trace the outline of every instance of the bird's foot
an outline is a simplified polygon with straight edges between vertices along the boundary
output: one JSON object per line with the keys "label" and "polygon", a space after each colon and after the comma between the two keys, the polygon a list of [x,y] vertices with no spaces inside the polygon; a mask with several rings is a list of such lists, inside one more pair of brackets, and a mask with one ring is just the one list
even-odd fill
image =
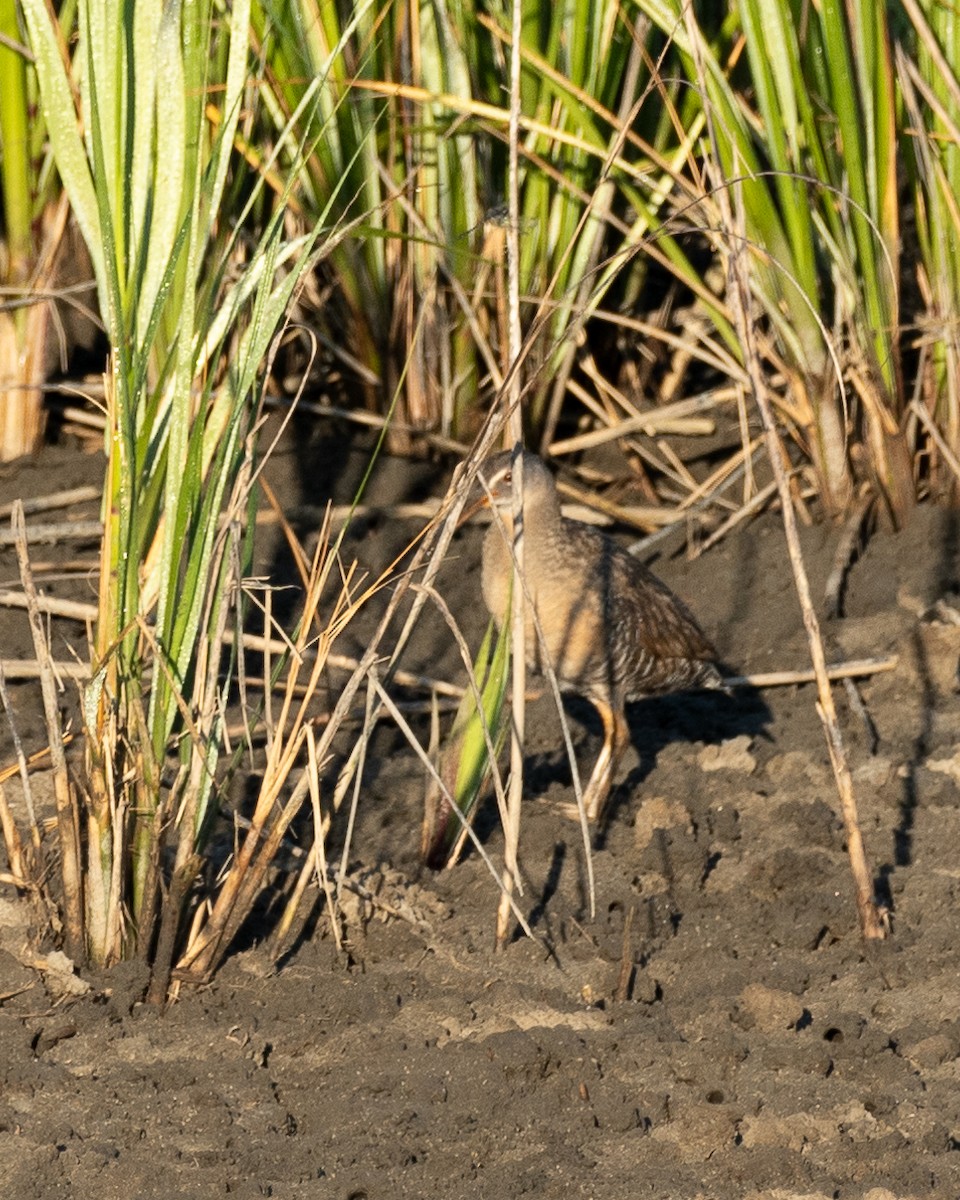
{"label": "bird's foot", "polygon": [[[589,824],[593,825],[597,824],[604,810],[610,791],[610,780],[602,778],[598,780],[592,780],[582,794],[582,809]],[[555,806],[558,812],[563,816],[574,821],[580,822],[581,807],[575,800],[556,802]]]}
{"label": "bird's foot", "polygon": [[580,809],[575,800],[569,801],[556,802],[553,806],[560,815],[565,818],[576,822],[580,822]]}

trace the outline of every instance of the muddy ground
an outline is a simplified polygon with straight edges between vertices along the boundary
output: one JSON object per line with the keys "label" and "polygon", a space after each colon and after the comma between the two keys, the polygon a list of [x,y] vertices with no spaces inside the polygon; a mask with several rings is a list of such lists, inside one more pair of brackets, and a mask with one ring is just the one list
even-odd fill
{"label": "muddy ground", "polygon": [[[590,915],[579,829],[556,809],[573,794],[549,700],[533,703],[523,839],[524,909],[536,935],[493,952],[494,885],[476,853],[452,871],[434,875],[417,865],[424,774],[395,731],[381,730],[364,779],[350,876],[377,899],[351,901],[348,949],[338,954],[320,904],[281,969],[270,971],[252,929],[212,985],[161,1013],[138,1002],[142,980],[130,966],[88,978],[90,993],[72,1000],[51,977],[25,966],[23,914],[8,886],[0,895],[0,1197],[36,1198],[319,1197],[340,1200],[513,1200],[519,1196],[678,1200],[960,1198],[960,709],[956,689],[960,628],[948,622],[960,604],[960,516],[921,508],[905,533],[875,535],[849,574],[842,618],[824,621],[832,658],[899,656],[897,669],[859,683],[860,710],[842,685],[835,691],[878,893],[889,907],[893,935],[881,945],[860,940],[833,780],[810,686],[650,701],[631,709],[634,748],[594,851],[597,915]],[[777,518],[769,516],[689,563],[677,541],[662,544],[653,567],[690,602],[731,668],[752,672],[806,665],[805,641]],[[316,518],[303,507],[351,485],[363,453],[306,454],[306,442],[283,451],[271,468],[302,528]],[[0,501],[100,478],[101,464],[65,445],[0,477]],[[443,578],[444,594],[472,638],[479,636],[478,532],[466,531]],[[441,622],[425,620],[406,665],[456,680],[457,655]],[[436,473],[394,465],[375,477],[371,498],[384,502],[438,493]],[[360,525],[347,548],[375,570],[405,532],[385,518]],[[840,532],[821,525],[803,533],[814,594],[821,597]],[[588,769],[600,741],[590,708],[570,702],[578,758]],[[44,742],[30,685],[15,685],[13,699],[28,750]],[[0,611],[3,657],[31,657],[23,614]],[[46,583],[55,595],[92,599],[91,578],[81,575]],[[34,549],[35,561],[91,556],[92,543]],[[478,826],[494,858],[503,843],[486,813]],[[3,587],[15,584],[13,552],[1,549]],[[348,654],[369,632],[361,621],[339,648]],[[277,566],[281,553],[268,537],[262,566]],[[56,623],[54,636],[77,643],[77,629]]]}

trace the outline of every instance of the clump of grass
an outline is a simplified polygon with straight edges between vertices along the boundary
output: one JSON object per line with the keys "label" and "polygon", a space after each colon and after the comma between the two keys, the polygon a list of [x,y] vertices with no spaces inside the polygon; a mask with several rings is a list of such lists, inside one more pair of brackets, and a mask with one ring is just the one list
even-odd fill
{"label": "clump of grass", "polygon": [[[262,646],[265,652],[265,758],[250,818],[231,858],[221,871],[212,901],[196,911],[188,942],[184,947],[169,946],[168,963],[176,947],[180,956],[175,978],[192,982],[207,981],[223,959],[235,935],[264,889],[267,873],[277,858],[284,839],[305,805],[312,803],[317,814],[317,846],[321,853],[334,808],[321,815],[319,777],[326,762],[318,756],[313,723],[317,692],[328,666],[328,656],[338,636],[382,580],[367,589],[355,589],[354,567],[345,571],[326,606],[321,603],[335,573],[340,567],[338,542],[331,541],[328,515],[313,558],[303,571],[304,600],[292,639],[276,640],[280,631],[271,629],[268,608]],[[270,652],[280,650],[275,667]],[[312,871],[317,848],[308,863]]]}
{"label": "clump of grass", "polygon": [[[610,292],[620,295],[646,262],[633,253],[646,231],[662,228],[671,168],[660,154],[673,132],[659,114],[641,30],[623,9],[604,0],[582,0],[575,11],[526,5],[515,30],[522,98],[516,142],[520,162],[516,213],[506,220],[510,113],[506,64],[513,54],[513,25],[506,15],[460,4],[436,4],[415,13],[399,6],[363,4],[340,16],[331,5],[319,10],[308,0],[257,0],[253,15],[265,62],[271,109],[285,119],[296,110],[307,81],[323,70],[332,82],[321,109],[305,116],[328,131],[312,145],[296,195],[305,215],[316,213],[339,184],[338,213],[359,221],[357,239],[337,247],[324,274],[341,303],[318,313],[331,356],[361,390],[366,404],[384,412],[397,403],[395,445],[410,445],[407,429],[426,428],[445,437],[468,439],[476,434],[510,368],[505,247],[509,221],[519,221],[522,232],[517,266],[530,389],[524,410],[526,433],[537,438],[555,422],[577,355],[577,332]],[[611,262],[605,261],[611,242],[624,243]],[[670,254],[676,245],[663,233]]]}
{"label": "clump of grass", "polygon": [[[690,84],[687,106],[712,115],[714,138],[705,148],[690,142],[689,176],[703,180],[702,156],[712,188],[734,189],[742,201],[751,293],[764,312],[770,335],[756,346],[785,379],[779,419],[782,431],[798,438],[816,473],[821,498],[827,511],[841,515],[852,501],[859,481],[867,474],[895,522],[906,519],[914,494],[909,452],[898,432],[905,404],[900,359],[898,180],[896,170],[896,108],[890,38],[883,5],[823,5],[799,26],[790,5],[780,0],[741,0],[720,23],[669,0],[642,0],[641,6],[669,39]],[[708,237],[720,225],[707,187],[691,216]]]}
{"label": "clump of grass", "polygon": [[180,954],[217,811],[217,771],[236,656],[223,656],[228,632],[243,629],[243,579],[250,559],[265,358],[321,231],[290,238],[280,204],[256,242],[239,236],[263,182],[258,177],[231,222],[221,208],[233,177],[233,145],[248,87],[249,1],[240,0],[219,24],[209,3],[132,10],[113,0],[81,0],[78,9],[79,40],[73,65],[64,58],[62,30],[42,0],[27,0],[24,9],[56,165],[92,258],[111,348],[105,379],[107,465],[98,610],[89,683],[82,700],[85,753],[83,774],[59,804],[66,944],[71,956],[105,965],[135,954],[153,965],[152,998],[163,999],[171,963]]}
{"label": "clump of grass", "polygon": [[957,338],[957,318],[960,311],[960,118],[960,29],[949,9],[905,0],[904,6],[915,33],[915,52],[901,42],[896,45],[896,66],[911,134],[903,139],[908,152],[915,193],[917,239],[921,258],[917,277],[926,313],[917,337],[918,386],[910,404],[907,432],[916,443],[929,433],[925,469],[932,494],[955,504],[960,493],[960,476],[956,467],[960,453],[960,345]]}

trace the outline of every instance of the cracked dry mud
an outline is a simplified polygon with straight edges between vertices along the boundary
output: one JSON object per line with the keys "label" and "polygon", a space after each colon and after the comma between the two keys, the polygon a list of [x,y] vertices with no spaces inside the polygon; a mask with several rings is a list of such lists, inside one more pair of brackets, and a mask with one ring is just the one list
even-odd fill
{"label": "cracked dry mud", "polygon": [[[22,965],[23,915],[5,892],[0,910],[0,1195],[29,1200],[239,1196],[509,1200],[521,1196],[677,1200],[897,1200],[960,1197],[960,708],[955,690],[960,628],[923,616],[938,599],[958,606],[960,517],[921,508],[907,532],[876,535],[850,573],[843,618],[823,623],[832,658],[899,655],[899,668],[858,685],[873,733],[839,686],[836,693],[872,868],[892,910],[892,937],[869,947],[859,938],[836,796],[810,687],[779,688],[757,696],[674,698],[633,706],[634,750],[594,853],[597,913],[590,918],[581,835],[555,808],[572,793],[549,700],[533,703],[523,839],[524,905],[538,937],[492,952],[493,886],[477,855],[438,875],[417,867],[423,773],[394,731],[379,731],[363,787],[351,875],[376,902],[353,896],[349,954],[336,955],[321,905],[281,970],[271,973],[250,936],[208,989],[186,994],[164,1015],[135,1002],[142,980],[130,965],[89,978],[90,993],[63,999],[54,979]],[[805,640],[775,516],[759,522],[694,562],[662,558],[654,568],[688,600],[732,667],[754,671],[806,665]],[[476,533],[461,536],[442,586],[473,638],[479,631]],[[51,475],[96,478],[100,465],[56,449],[0,481],[0,499],[48,488]],[[439,623],[419,631],[411,664],[455,678],[456,656]],[[815,595],[822,595],[838,532],[816,527],[803,535]],[[396,535],[383,521],[359,530],[350,549],[376,566]],[[597,752],[599,730],[588,709],[570,704],[581,762]],[[5,655],[29,654],[22,614],[0,613]],[[40,741],[33,702],[22,684],[15,696],[24,738]],[[396,466],[380,487],[398,499],[411,472]],[[494,856],[501,839],[488,813],[478,825]],[[282,455],[272,468],[279,481],[293,468]]]}

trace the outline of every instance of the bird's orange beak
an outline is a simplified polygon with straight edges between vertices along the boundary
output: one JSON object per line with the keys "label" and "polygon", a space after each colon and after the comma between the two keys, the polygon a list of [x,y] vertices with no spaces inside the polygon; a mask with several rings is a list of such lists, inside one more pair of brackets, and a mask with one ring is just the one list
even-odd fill
{"label": "bird's orange beak", "polygon": [[468,506],[459,519],[456,527],[459,531],[473,516],[482,509],[489,507],[490,501],[488,496],[485,494]]}

